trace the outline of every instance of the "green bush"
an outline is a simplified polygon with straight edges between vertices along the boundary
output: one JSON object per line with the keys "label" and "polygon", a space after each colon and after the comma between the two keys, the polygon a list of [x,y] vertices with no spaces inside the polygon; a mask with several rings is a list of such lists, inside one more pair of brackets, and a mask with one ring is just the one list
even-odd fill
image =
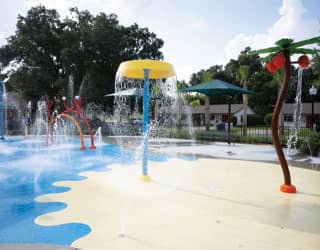
{"label": "green bush", "polygon": [[255,144],[260,142],[260,138],[257,136],[247,136],[246,141],[248,142],[246,143]]}
{"label": "green bush", "polygon": [[190,139],[192,138],[192,134],[187,130],[174,128],[162,128],[160,131],[159,136],[162,137],[174,138],[183,139]]}
{"label": "green bush", "polygon": [[272,113],[269,113],[264,116],[264,121],[265,125],[270,126],[271,125],[272,117]]}
{"label": "green bush", "polygon": [[311,156],[316,156],[319,154],[320,150],[320,133],[314,131],[310,131],[310,135],[302,139],[299,139],[297,147],[301,153],[307,154],[311,154]]}
{"label": "green bush", "polygon": [[241,142],[241,135],[239,134],[235,134],[234,137],[234,142]]}
{"label": "green bush", "polygon": [[264,117],[261,115],[256,114],[254,115],[249,115],[247,116],[247,120],[248,126],[254,126],[265,125],[264,121]]}
{"label": "green bush", "polygon": [[191,139],[191,135],[192,136],[189,132],[189,131],[181,129],[177,129],[176,131],[176,135],[175,138],[184,139]]}

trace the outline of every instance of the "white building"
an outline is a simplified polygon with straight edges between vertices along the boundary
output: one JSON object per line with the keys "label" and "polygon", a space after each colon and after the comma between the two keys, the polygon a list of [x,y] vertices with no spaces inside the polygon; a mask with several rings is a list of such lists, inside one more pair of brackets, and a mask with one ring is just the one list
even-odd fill
{"label": "white building", "polygon": [[[303,103],[302,106],[300,123],[300,127],[311,128],[312,126],[312,103]],[[284,126],[287,127],[291,127],[293,126],[294,116],[294,103],[284,103],[282,111],[283,111],[284,119]],[[314,103],[314,124],[316,121],[316,119],[320,113],[320,103]]]}
{"label": "white building", "polygon": [[[210,121],[211,125],[214,125],[220,123],[227,123],[228,121],[228,104],[218,104],[216,105],[210,105],[209,111],[210,115]],[[206,106],[203,105],[196,107],[183,107],[184,112],[190,112],[192,115],[193,124],[201,126],[204,125],[205,117],[204,119],[205,113],[205,107]],[[236,119],[236,125],[241,127],[242,123],[243,109],[243,104],[231,104],[231,117],[235,117]],[[256,113],[248,106],[247,111],[247,115],[251,115]]]}

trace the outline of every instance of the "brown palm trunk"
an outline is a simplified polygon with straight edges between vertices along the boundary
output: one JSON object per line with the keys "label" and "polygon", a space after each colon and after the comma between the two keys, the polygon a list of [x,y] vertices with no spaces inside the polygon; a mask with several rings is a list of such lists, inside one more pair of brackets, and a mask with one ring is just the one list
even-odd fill
{"label": "brown palm trunk", "polygon": [[[282,108],[279,115],[279,127],[280,125],[279,131],[279,135],[284,135],[284,115],[283,108]],[[280,94],[281,82],[279,82],[279,84],[278,97]]]}
{"label": "brown palm trunk", "polygon": [[283,172],[284,178],[284,184],[289,185],[291,185],[291,178],[286,159],[285,158],[281,145],[279,138],[278,129],[279,121],[279,117],[285,97],[287,93],[290,76],[290,58],[289,51],[285,49],[284,54],[286,59],[285,70],[284,78],[282,84],[278,98],[273,112],[272,119],[272,137],[274,146]]}

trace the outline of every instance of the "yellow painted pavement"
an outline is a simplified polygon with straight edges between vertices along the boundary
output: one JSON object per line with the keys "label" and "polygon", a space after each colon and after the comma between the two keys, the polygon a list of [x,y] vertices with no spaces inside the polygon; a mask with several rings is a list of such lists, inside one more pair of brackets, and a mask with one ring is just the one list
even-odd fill
{"label": "yellow painted pavement", "polygon": [[109,172],[90,172],[82,173],[87,179],[79,181],[62,181],[55,185],[71,187],[70,191],[64,193],[44,195],[36,199],[41,202],[59,201],[67,203],[67,209],[43,215],[36,219],[36,223],[42,225],[55,225],[73,222],[86,223],[93,230],[86,236],[74,242],[72,246],[87,250],[141,250],[148,249],[211,250],[242,249],[251,250],[264,249],[268,250],[279,249],[283,250],[287,249],[320,250],[320,172],[296,168],[291,169],[293,183],[299,192],[295,194],[280,193],[279,187],[282,183],[282,174],[279,166],[275,164],[216,159],[200,159],[196,161],[187,161],[179,159],[172,159],[166,162],[148,162],[152,182],[143,182],[139,180],[141,165],[114,165]]}

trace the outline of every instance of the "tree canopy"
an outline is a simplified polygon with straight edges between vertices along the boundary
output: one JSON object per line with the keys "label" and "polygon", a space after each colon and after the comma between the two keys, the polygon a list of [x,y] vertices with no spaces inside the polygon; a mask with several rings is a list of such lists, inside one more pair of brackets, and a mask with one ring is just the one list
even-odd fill
{"label": "tree canopy", "polygon": [[[71,75],[74,80],[74,90],[76,94],[81,91],[86,102],[94,101],[100,103],[112,102],[112,98],[104,98],[104,94],[114,92],[114,81],[117,68],[122,61],[137,59],[164,59],[161,50],[165,42],[147,28],[142,28],[137,24],[126,26],[119,24],[117,15],[101,13],[93,16],[88,10],[81,11],[77,8],[71,8],[69,17],[62,19],[57,11],[41,5],[30,9],[25,16],[18,15],[15,33],[7,39],[7,43],[0,48],[0,62],[4,67],[9,66],[10,71],[5,75],[0,76],[2,79],[9,76],[8,89],[19,92],[26,100],[36,101],[42,96],[47,95],[54,97],[67,95],[68,80]],[[239,53],[237,59],[232,59],[225,65],[213,65],[207,69],[203,69],[192,74],[189,83],[181,82],[183,86],[199,84],[206,79],[218,79],[233,83],[241,86],[241,80],[245,74],[249,89],[257,94],[249,96],[249,104],[258,114],[265,114],[271,112],[277,96],[279,84],[279,76],[270,74],[262,65],[260,56],[252,52],[249,46]],[[309,101],[308,89],[313,85],[320,87],[320,56],[316,54],[313,58],[313,65],[304,71],[303,101]],[[295,95],[295,85],[297,74],[297,70],[293,68],[287,99],[286,102],[293,102]],[[204,102],[204,98],[200,96],[189,96],[189,101],[198,104]],[[225,103],[225,97],[210,97],[210,103]],[[235,97],[234,102],[241,103],[241,95]],[[301,42],[296,44],[291,42],[291,46],[300,46]],[[277,48],[268,48],[274,50]]]}
{"label": "tree canopy", "polygon": [[18,16],[15,34],[8,38],[8,43],[0,48],[0,61],[4,67],[11,65],[9,74],[10,78],[8,88],[19,92],[28,100],[37,101],[42,95],[48,95],[52,97],[66,95],[68,78],[71,74],[74,79],[74,86],[76,94],[82,83],[86,89],[86,100],[103,103],[105,94],[114,91],[114,80],[116,71],[120,62],[133,59],[162,59],[163,55],[160,50],[164,44],[163,40],[157,37],[155,33],[151,32],[146,28],[140,28],[137,23],[127,27],[120,24],[116,14],[109,14],[101,13],[95,16],[87,11],[81,11],[76,8],[71,8],[69,17],[61,19],[58,12],[53,9],[48,9],[43,5],[32,7],[25,16]]}
{"label": "tree canopy", "polygon": [[[250,47],[246,47],[243,51],[240,52],[237,59],[232,59],[225,65],[213,65],[207,69],[203,69],[198,72],[192,74],[189,82],[192,86],[201,83],[203,78],[209,74],[212,79],[219,79],[241,86],[241,74],[244,69],[248,71],[246,75],[249,89],[256,93],[253,95],[249,95],[249,106],[254,109],[255,112],[261,115],[264,115],[271,112],[276,101],[279,87],[279,82],[282,78],[277,74],[271,75],[261,63],[261,59],[257,54],[253,54]],[[302,99],[305,103],[310,101],[310,97],[307,90],[313,85],[320,89],[320,58],[318,54],[313,57],[313,62],[312,66],[304,70],[302,95]],[[286,98],[286,102],[294,102],[296,91],[297,74],[298,69],[293,67],[288,94]],[[226,102],[224,97],[210,97],[210,103],[215,104],[221,104]],[[234,102],[241,103],[241,94],[235,97]],[[320,101],[319,95],[317,96],[315,101]],[[204,104],[203,100],[199,99],[200,103]]]}

